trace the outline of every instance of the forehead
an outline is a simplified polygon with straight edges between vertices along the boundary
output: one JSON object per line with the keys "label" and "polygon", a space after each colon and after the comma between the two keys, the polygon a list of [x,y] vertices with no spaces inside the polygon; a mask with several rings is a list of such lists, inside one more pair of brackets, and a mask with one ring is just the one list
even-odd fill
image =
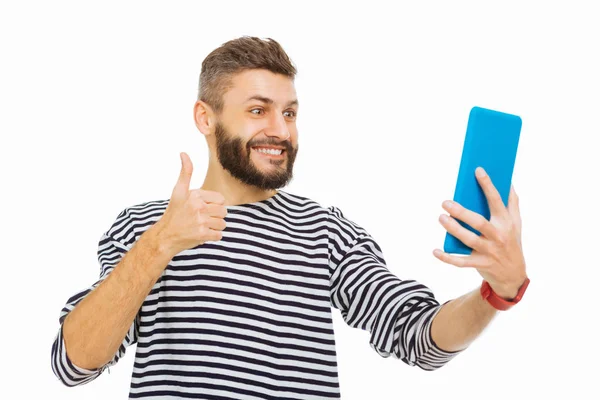
{"label": "forehead", "polygon": [[229,106],[240,106],[247,102],[249,98],[256,96],[272,99],[275,106],[283,107],[296,99],[296,92],[293,80],[285,75],[277,74],[267,70],[257,69],[240,72],[233,76],[230,87],[223,96],[225,107]]}

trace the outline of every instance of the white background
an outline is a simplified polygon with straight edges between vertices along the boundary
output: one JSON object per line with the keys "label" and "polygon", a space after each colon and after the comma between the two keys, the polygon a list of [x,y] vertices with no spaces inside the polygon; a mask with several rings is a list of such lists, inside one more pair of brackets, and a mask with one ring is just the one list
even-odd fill
{"label": "white background", "polygon": [[90,384],[67,389],[53,376],[49,358],[61,308],[69,297],[94,282],[98,276],[97,241],[125,206],[168,197],[180,171],[179,151],[187,151],[195,165],[192,187],[201,185],[207,162],[207,146],[191,119],[202,58],[223,42],[245,34],[278,39],[298,67],[300,149],[293,181],[285,190],[340,208],[379,240],[391,270],[403,278],[418,279],[432,288],[441,302],[475,289],[481,281],[475,270],[461,270],[436,260],[430,251],[442,246],[445,232],[438,222],[442,201],[452,197],[470,107],[477,105],[520,115],[524,121],[513,180],[521,201],[524,246],[531,284],[522,304],[498,316],[470,348],[437,372],[425,372],[393,359],[382,359],[368,346],[368,334],[345,326],[338,312],[334,312],[341,387],[343,399],[520,399],[555,395],[580,399],[599,398],[597,330],[598,252],[598,137],[600,133],[599,15],[593,2],[406,2],[399,5],[371,0],[366,2],[211,2],[101,1],[3,2],[0,8],[0,111],[2,195],[2,359],[1,398],[126,399],[135,347],[117,365]]}

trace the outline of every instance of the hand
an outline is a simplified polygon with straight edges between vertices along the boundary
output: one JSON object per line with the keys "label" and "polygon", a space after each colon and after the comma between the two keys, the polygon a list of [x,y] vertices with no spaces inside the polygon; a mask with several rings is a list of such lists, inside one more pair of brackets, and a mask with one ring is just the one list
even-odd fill
{"label": "hand", "polygon": [[[451,216],[444,215],[440,216],[440,222],[448,232],[460,240],[466,245],[472,248],[472,253],[468,256],[457,256],[446,253],[438,249],[434,250],[434,255],[443,262],[460,267],[474,267],[498,295],[508,300],[514,298],[527,276],[521,241],[521,220],[517,195],[512,184],[507,207],[505,207],[500,195],[483,168],[479,167],[476,171],[476,177],[486,197],[490,210],[490,219],[465,208],[456,202],[445,201],[442,206]],[[482,234],[480,236],[460,225],[456,219],[460,220],[478,231]]]}
{"label": "hand", "polygon": [[222,239],[222,231],[227,227],[224,219],[228,212],[224,204],[225,200],[222,194],[212,191],[206,191],[201,189],[189,190],[190,182],[193,170],[192,162],[187,154],[184,152],[180,154],[182,165],[179,178],[174,188],[168,205],[161,219],[156,223],[158,227],[160,240],[175,254],[186,249],[195,247],[207,241],[217,241]]}

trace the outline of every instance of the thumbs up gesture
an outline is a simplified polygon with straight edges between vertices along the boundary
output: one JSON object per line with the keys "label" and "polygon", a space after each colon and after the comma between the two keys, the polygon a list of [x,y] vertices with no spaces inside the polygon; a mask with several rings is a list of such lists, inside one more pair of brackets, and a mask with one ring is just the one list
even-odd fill
{"label": "thumbs up gesture", "polygon": [[224,205],[225,199],[221,193],[199,189],[189,190],[193,167],[192,163],[187,153],[181,152],[180,156],[182,164],[178,180],[174,188],[168,205],[162,217],[157,223],[160,227],[161,237],[167,247],[175,254],[186,249],[192,248],[202,244],[207,241],[219,241],[222,237],[222,231],[227,227],[224,219],[228,212]]}

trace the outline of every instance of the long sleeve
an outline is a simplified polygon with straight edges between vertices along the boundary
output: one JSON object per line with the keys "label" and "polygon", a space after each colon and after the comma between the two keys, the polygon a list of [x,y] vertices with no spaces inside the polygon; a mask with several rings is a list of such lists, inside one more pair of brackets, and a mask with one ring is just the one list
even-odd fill
{"label": "long sleeve", "polygon": [[69,298],[60,313],[59,320],[59,329],[52,346],[51,353],[51,363],[53,372],[60,381],[67,386],[73,386],[82,385],[95,379],[108,368],[116,364],[125,354],[127,347],[137,342],[139,314],[134,320],[121,345],[112,359],[102,367],[95,369],[85,369],[78,366],[73,363],[66,352],[65,342],[63,336],[63,324],[65,319],[78,303],[88,295],[110,274],[126,252],[131,248],[135,239],[127,213],[124,209],[119,215],[109,230],[103,234],[99,240],[97,254],[100,267],[100,275],[98,280],[91,286]]}
{"label": "long sleeve", "polygon": [[447,352],[438,347],[434,342],[431,335],[431,324],[436,313],[440,310],[441,306],[430,289],[415,280],[402,280],[388,270],[382,251],[376,242],[367,231],[352,221],[344,217],[343,213],[336,207],[329,207],[329,247],[330,293],[332,306],[339,309],[344,320],[349,326],[370,332],[370,345],[382,357],[393,356],[412,366],[417,366],[425,370],[434,370],[446,364],[460,352]]}

